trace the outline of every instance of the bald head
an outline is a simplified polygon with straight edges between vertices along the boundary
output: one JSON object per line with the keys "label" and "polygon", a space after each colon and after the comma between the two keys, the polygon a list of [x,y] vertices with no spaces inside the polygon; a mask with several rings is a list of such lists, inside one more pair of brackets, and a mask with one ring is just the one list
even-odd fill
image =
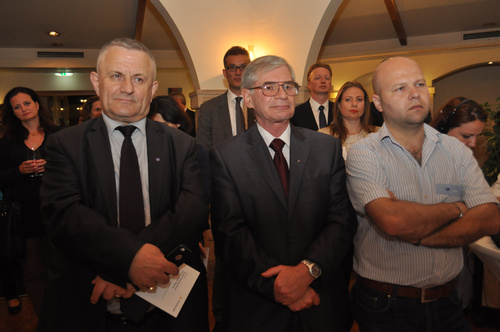
{"label": "bald head", "polygon": [[385,121],[393,130],[397,126],[401,128],[407,128],[412,125],[421,126],[429,111],[430,98],[429,93],[422,70],[416,61],[411,59],[402,57],[394,57],[386,60],[377,66],[373,76],[372,81],[374,90],[373,101],[375,106],[383,115]]}
{"label": "bald head", "polygon": [[384,76],[385,72],[390,71],[397,70],[402,68],[406,65],[418,67],[421,72],[420,67],[417,62],[412,59],[404,57],[395,57],[389,58],[384,60],[378,65],[373,74],[372,79],[372,84],[375,94],[380,95],[381,83],[380,78]]}

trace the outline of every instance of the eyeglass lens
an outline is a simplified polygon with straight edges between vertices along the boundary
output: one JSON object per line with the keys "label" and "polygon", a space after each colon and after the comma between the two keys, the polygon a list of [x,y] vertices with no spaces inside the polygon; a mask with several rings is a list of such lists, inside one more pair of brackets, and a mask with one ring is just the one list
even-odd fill
{"label": "eyeglass lens", "polygon": [[236,72],[238,68],[239,69],[241,70],[239,71],[244,71],[247,66],[247,64],[242,64],[239,66],[233,65],[229,65],[225,68],[230,72]]}
{"label": "eyeglass lens", "polygon": [[297,86],[295,82],[286,82],[281,84],[276,82],[265,82],[261,87],[261,89],[264,95],[269,96],[275,96],[278,92],[281,85],[286,94],[290,96],[293,96],[298,94],[298,90]]}

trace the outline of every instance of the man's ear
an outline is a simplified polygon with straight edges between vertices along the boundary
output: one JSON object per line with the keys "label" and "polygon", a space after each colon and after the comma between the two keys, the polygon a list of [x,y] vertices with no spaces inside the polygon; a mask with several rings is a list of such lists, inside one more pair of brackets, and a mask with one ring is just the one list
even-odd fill
{"label": "man's ear", "polygon": [[246,104],[247,109],[250,108],[254,108],[252,98],[252,94],[250,90],[246,89],[242,89],[242,96],[244,100],[245,106]]}
{"label": "man's ear", "polygon": [[382,113],[383,111],[380,100],[380,97],[378,95],[374,94],[372,97],[372,100],[377,110]]}
{"label": "man's ear", "polygon": [[222,72],[225,79],[227,80],[227,74],[226,69],[223,69]]}
{"label": "man's ear", "polygon": [[90,79],[94,89],[95,90],[97,95],[99,96],[99,75],[98,73],[93,71],[90,75]]}
{"label": "man's ear", "polygon": [[152,99],[156,92],[158,87],[158,81],[154,81],[152,85],[151,92],[151,99]]}

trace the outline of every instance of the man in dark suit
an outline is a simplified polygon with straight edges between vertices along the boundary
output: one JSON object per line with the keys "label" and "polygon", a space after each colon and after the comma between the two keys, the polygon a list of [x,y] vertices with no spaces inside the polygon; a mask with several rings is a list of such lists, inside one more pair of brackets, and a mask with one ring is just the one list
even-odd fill
{"label": "man in dark suit", "polygon": [[331,83],[332,71],[330,66],[325,63],[316,63],[311,66],[307,74],[308,88],[310,90],[311,98],[304,103],[297,106],[294,115],[290,121],[293,125],[310,129],[316,131],[329,125],[333,119],[333,103],[328,99],[331,88]]}
{"label": "man in dark suit", "polygon": [[[252,111],[245,108],[241,95],[241,79],[244,71],[250,60],[249,54],[247,50],[239,46],[233,46],[225,54],[223,60],[224,68],[222,72],[228,84],[228,89],[225,93],[202,104],[199,111],[197,130],[197,142],[203,146],[207,151],[213,146],[226,139],[236,135],[253,125],[255,118]],[[242,122],[238,114],[240,108],[243,116]],[[243,126],[242,131],[239,127],[240,122]]]}
{"label": "man in dark suit", "polygon": [[181,108],[186,114],[191,122],[192,126],[192,128],[188,133],[191,137],[196,137],[196,115],[194,111],[186,107],[186,99],[184,95],[181,91],[177,90],[169,94],[169,96],[175,99]]}
{"label": "man in dark suit", "polygon": [[[225,93],[202,104],[199,111],[197,127],[197,143],[201,145],[207,152],[215,145],[242,132],[247,128],[251,127],[255,121],[255,117],[252,110],[247,109],[244,104],[241,94],[241,81],[244,70],[250,61],[250,57],[248,52],[245,48],[238,46],[232,46],[225,54],[223,60],[224,67],[222,71],[225,78],[228,84],[228,89]],[[213,315],[216,322],[214,331],[218,331],[222,319],[224,291],[224,264],[220,258],[216,256],[212,300]]]}
{"label": "man in dark suit", "polygon": [[[215,146],[211,151],[212,185],[212,225],[216,243],[217,254],[223,257],[227,269],[226,280],[226,303],[223,322],[225,331],[349,331],[352,324],[348,293],[348,284],[341,265],[351,247],[357,224],[352,206],[347,195],[341,145],[337,138],[290,125],[289,120],[293,114],[298,85],[294,82],[293,70],[283,57],[265,56],[250,62],[243,77],[242,90],[246,106],[255,110],[257,124],[244,133]],[[284,143],[281,149],[275,144]]]}
{"label": "man in dark suit", "polygon": [[[49,275],[45,307],[40,323],[41,331],[158,331],[208,331],[206,273],[196,249],[207,219],[208,203],[204,193],[197,157],[195,141],[180,131],[146,118],[152,97],[157,88],[155,60],[149,50],[139,42],[126,38],[112,41],[102,48],[98,58],[97,71],[91,73],[91,81],[101,100],[103,112],[102,117],[62,131],[50,137],[46,147],[48,158],[41,190],[42,208],[48,235],[56,249]],[[187,263],[201,273],[177,319],[147,304],[140,318],[131,320],[122,304],[136,298],[135,289],[154,291],[157,284],[169,283],[169,276],[179,272],[175,265],[164,257],[181,243],[194,249]],[[140,202],[144,208],[135,210],[142,225],[136,233],[124,226],[129,213],[123,213],[120,187],[127,182],[120,178],[122,146],[126,140],[131,140],[135,148],[138,167],[135,177],[142,189]],[[126,139],[121,132],[124,126],[134,130]]]}

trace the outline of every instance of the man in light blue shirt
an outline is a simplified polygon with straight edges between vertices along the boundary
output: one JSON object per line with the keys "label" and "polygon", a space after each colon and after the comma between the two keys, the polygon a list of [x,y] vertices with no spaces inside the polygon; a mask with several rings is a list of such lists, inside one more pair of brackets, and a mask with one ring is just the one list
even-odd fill
{"label": "man in light blue shirt", "polygon": [[454,280],[463,266],[461,247],[483,236],[498,232],[500,220],[496,202],[470,150],[456,139],[439,133],[423,123],[429,111],[430,97],[421,68],[415,61],[407,58],[391,58],[381,63],[373,74],[374,104],[384,117],[384,124],[378,133],[372,134],[351,148],[347,158],[348,191],[358,217],[358,232],[355,238],[354,270],[359,276],[353,291],[355,315],[361,331],[421,331],[428,327],[433,331],[470,331],[454,291]]}

